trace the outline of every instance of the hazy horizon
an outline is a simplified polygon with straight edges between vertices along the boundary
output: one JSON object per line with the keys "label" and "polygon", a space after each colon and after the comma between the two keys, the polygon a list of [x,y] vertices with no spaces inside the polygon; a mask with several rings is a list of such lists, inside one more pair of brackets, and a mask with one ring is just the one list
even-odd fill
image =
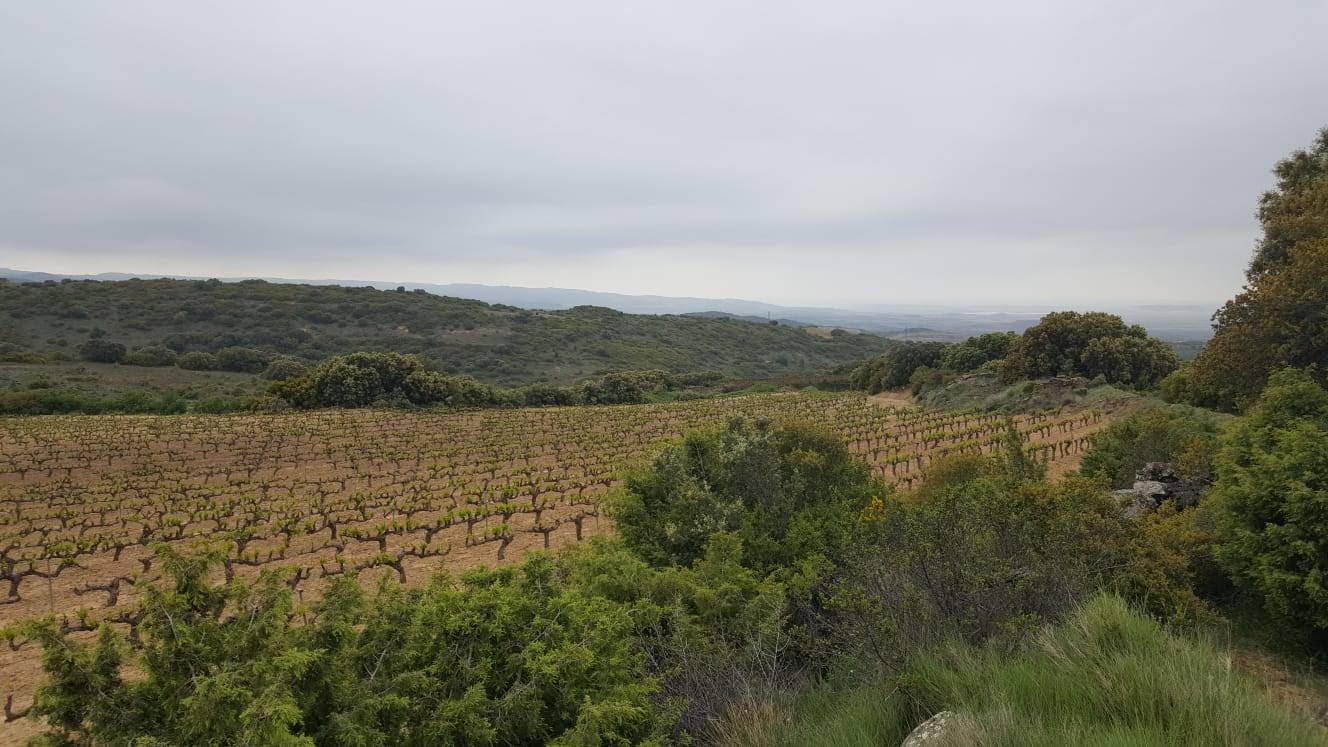
{"label": "hazy horizon", "polygon": [[778,306],[870,311],[876,308],[909,307],[965,310],[969,313],[984,313],[976,309],[985,307],[993,309],[992,313],[1027,314],[1041,314],[1052,308],[1072,308],[1076,310],[1158,306],[1171,307],[1220,307],[1225,299],[1168,299],[1160,301],[1124,302],[1092,298],[1028,299],[1021,301],[986,300],[978,298],[965,298],[946,300],[922,300],[893,302],[887,299],[854,302],[801,304],[758,297],[734,296],[712,296],[664,293],[628,293],[612,289],[545,285],[517,285],[506,283],[472,283],[462,279],[441,280],[359,277],[289,277],[259,274],[215,275],[192,273],[128,272],[121,269],[101,270],[93,272],[55,272],[42,268],[2,268],[18,272],[62,276],[117,276],[109,279],[148,278],[198,279],[213,278],[229,282],[251,279],[260,279],[279,282],[322,284],[347,283],[381,286],[400,284],[427,286],[472,286],[539,291],[568,291],[642,298],[646,297],[749,302]]}
{"label": "hazy horizon", "polygon": [[1216,304],[1237,292],[1259,229],[1254,213],[1274,162],[1308,143],[1328,119],[1327,45],[1328,5],[1301,3],[1023,3],[888,8],[872,3],[797,5],[718,3],[633,7],[598,2],[483,4],[230,3],[216,7],[132,1],[110,5],[11,4],[0,10],[0,89],[13,104],[0,124],[0,266],[62,274],[126,273],[502,285],[849,308],[866,304],[1007,305]]}

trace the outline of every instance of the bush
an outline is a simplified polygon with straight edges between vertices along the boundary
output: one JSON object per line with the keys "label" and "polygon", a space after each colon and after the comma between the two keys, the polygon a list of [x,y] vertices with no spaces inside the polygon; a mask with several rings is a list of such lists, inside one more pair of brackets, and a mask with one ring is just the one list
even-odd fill
{"label": "bush", "polygon": [[1247,417],[1237,421],[1224,439],[1217,461],[1217,477],[1214,488],[1219,519],[1219,557],[1238,585],[1256,595],[1271,614],[1292,624],[1328,631],[1328,392],[1303,371],[1287,370],[1273,374],[1268,386]]}
{"label": "bush", "polygon": [[535,407],[546,406],[572,405],[578,402],[578,394],[571,389],[548,384],[533,384],[517,391],[522,405]]}
{"label": "bush", "polygon": [[1080,473],[1106,482],[1114,488],[1126,488],[1133,485],[1136,473],[1148,462],[1177,462],[1183,478],[1205,482],[1212,478],[1212,459],[1216,452],[1219,429],[1217,417],[1204,412],[1180,406],[1163,407],[1159,405],[1114,421],[1106,428],[1092,436],[1092,445],[1081,462]]}
{"label": "bush", "polygon": [[284,381],[308,374],[309,367],[302,361],[293,357],[282,356],[272,360],[263,371],[263,378],[274,381]]}
{"label": "bush", "polygon": [[93,362],[114,363],[119,361],[126,353],[127,349],[123,344],[113,342],[103,339],[90,339],[78,347],[78,354],[82,360]]}
{"label": "bush", "polygon": [[279,572],[264,571],[257,581],[214,586],[206,579],[211,557],[187,558],[161,551],[173,588],[148,587],[134,646],[110,625],[102,625],[94,645],[68,641],[50,620],[33,627],[50,680],[38,692],[33,710],[66,740],[110,744],[454,744],[661,744],[675,715],[651,700],[660,688],[634,638],[650,607],[601,595],[591,579],[571,580],[569,570],[538,554],[516,567],[468,572],[458,584],[440,576],[425,588],[385,587],[368,599],[353,576],[333,580],[305,626],[292,624],[293,595]]}
{"label": "bush", "polygon": [[271,353],[250,348],[238,347],[226,347],[217,351],[216,358],[219,370],[248,373],[258,373],[264,369],[273,356]]}
{"label": "bush", "polygon": [[882,499],[861,516],[871,538],[843,570],[837,583],[834,603],[842,645],[888,666],[898,666],[911,656],[952,636],[977,643],[997,636],[1012,644],[1037,624],[1056,619],[1091,591],[1110,582],[1125,558],[1137,527],[1124,517],[1108,496],[1091,482],[1073,479],[1054,484],[1038,481],[1012,481],[1002,470],[989,468],[968,474],[945,486],[930,486],[924,500]]}
{"label": "bush", "polygon": [[498,403],[498,397],[493,388],[483,385],[468,377],[449,377],[429,369],[418,358],[394,353],[363,353],[332,357],[307,374],[279,381],[271,392],[297,407],[422,406],[444,404],[460,407],[488,406]]}
{"label": "bush", "polygon": [[663,391],[668,388],[672,379],[666,372],[654,370],[644,371],[612,372],[598,378],[585,380],[578,385],[577,392],[579,400],[587,404],[632,404],[645,402],[648,393]]}
{"label": "bush", "polygon": [[199,370],[206,371],[219,370],[220,366],[217,356],[210,353],[199,351],[193,351],[181,355],[177,358],[176,363],[177,367],[188,370]]}
{"label": "bush", "polygon": [[1051,483],[1045,480],[1045,467],[1030,460],[1021,436],[1011,422],[1000,457],[954,456],[933,463],[921,488],[910,496],[878,498],[859,517],[865,536],[836,577],[832,605],[839,644],[852,654],[870,657],[889,669],[946,639],[957,638],[974,643],[995,639],[1014,645],[1036,625],[1055,620],[1089,594],[1104,588],[1115,590],[1169,620],[1189,623],[1210,618],[1210,609],[1194,592],[1192,583],[1203,572],[1204,536],[1171,524],[1153,529],[1125,517],[1116,502],[1094,481],[1073,476]]}
{"label": "bush", "polygon": [[1166,402],[1174,404],[1183,404],[1212,409],[1224,409],[1224,400],[1222,395],[1206,387],[1199,379],[1192,364],[1184,364],[1158,382],[1159,396]]}
{"label": "bush", "polygon": [[448,405],[456,407],[483,407],[497,404],[499,399],[497,390],[468,376],[443,377],[442,384],[444,395],[441,401]]}
{"label": "bush", "polygon": [[127,353],[118,361],[124,365],[131,365],[149,367],[159,367],[175,365],[177,358],[176,354],[167,348],[159,346],[147,346]]}
{"label": "bush", "polygon": [[622,489],[610,501],[618,532],[628,547],[654,565],[690,564],[700,557],[712,534],[732,531],[742,540],[744,563],[763,572],[793,566],[811,557],[836,558],[846,549],[854,523],[852,519],[872,495],[884,494],[888,489],[872,480],[867,466],[855,459],[837,437],[802,426],[733,420],[723,429],[696,433],[665,449],[649,466],[627,473]]}
{"label": "bush", "polygon": [[946,372],[937,369],[922,367],[915,370],[911,376],[909,384],[911,393],[916,397],[943,386],[949,378],[953,378],[953,373],[947,376]]}

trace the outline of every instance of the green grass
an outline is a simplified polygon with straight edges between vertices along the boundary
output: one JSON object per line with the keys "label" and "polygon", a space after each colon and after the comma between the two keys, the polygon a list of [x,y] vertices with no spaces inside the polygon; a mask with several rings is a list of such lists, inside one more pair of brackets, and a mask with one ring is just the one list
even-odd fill
{"label": "green grass", "polygon": [[937,744],[1042,746],[1065,745],[1328,745],[1328,731],[1277,703],[1233,663],[1231,653],[1207,641],[1179,636],[1129,609],[1122,600],[1104,596],[1089,601],[1064,623],[1045,629],[1018,653],[956,645],[916,660],[898,680],[898,687],[868,686],[845,693],[811,693],[794,702],[787,713],[730,727],[730,745],[894,745],[915,725],[940,709],[957,712],[948,739]]}

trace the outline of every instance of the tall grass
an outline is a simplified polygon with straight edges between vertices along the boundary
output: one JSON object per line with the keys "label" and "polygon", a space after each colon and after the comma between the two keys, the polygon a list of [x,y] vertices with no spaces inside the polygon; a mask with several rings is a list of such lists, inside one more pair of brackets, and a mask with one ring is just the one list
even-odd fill
{"label": "tall grass", "polygon": [[899,688],[867,687],[845,694],[811,694],[792,704],[790,716],[765,719],[765,729],[755,725],[731,730],[731,745],[895,745],[911,726],[942,709],[958,713],[942,745],[1267,745],[1288,746],[1328,745],[1328,731],[1278,705],[1251,680],[1233,667],[1230,657],[1210,642],[1179,637],[1133,611],[1117,597],[1101,596],[1087,602],[1062,624],[1044,629],[1019,653],[957,645],[918,659],[898,678]]}

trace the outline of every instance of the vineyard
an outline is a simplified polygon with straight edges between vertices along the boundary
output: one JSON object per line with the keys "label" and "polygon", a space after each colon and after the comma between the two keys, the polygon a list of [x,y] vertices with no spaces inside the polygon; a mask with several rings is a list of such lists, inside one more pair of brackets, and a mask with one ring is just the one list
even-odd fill
{"label": "vineyard", "polygon": [[[977,412],[929,413],[874,404],[859,394],[766,394],[654,405],[499,410],[456,413],[359,410],[248,416],[41,417],[0,420],[0,625],[54,613],[68,632],[85,631],[101,619],[132,628],[136,621],[135,601],[161,572],[153,547],[210,548],[219,555],[218,578],[253,577],[264,568],[278,570],[303,601],[313,600],[329,577],[358,572],[367,585],[385,577],[418,584],[442,567],[454,570],[513,559],[532,549],[555,547],[611,530],[600,505],[621,466],[648,458],[663,440],[735,416],[798,420],[832,428],[889,483],[911,487],[931,462],[944,455],[990,453],[1001,447],[1005,417]],[[1074,460],[1108,418],[1098,409],[1024,416],[1016,420],[1035,459],[1060,464]],[[39,648],[10,631],[0,655],[6,723],[23,713],[39,674]]]}

